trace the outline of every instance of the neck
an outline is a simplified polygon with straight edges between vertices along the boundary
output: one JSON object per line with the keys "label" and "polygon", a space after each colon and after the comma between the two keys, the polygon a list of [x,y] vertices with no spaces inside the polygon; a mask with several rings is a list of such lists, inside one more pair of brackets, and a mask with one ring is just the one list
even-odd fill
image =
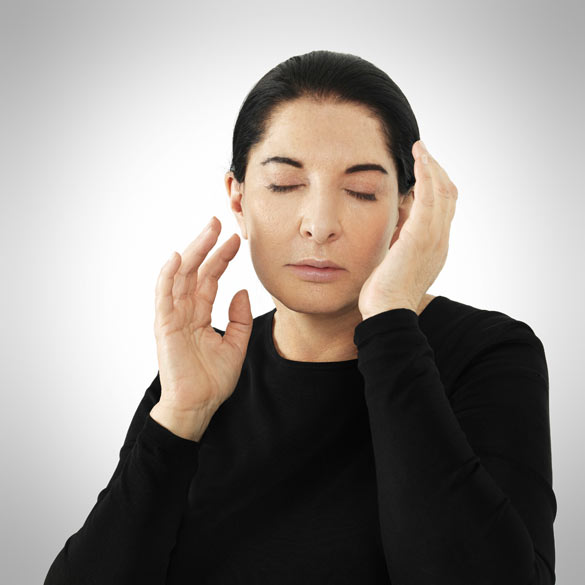
{"label": "neck", "polygon": [[[290,360],[308,362],[345,361],[357,358],[357,349],[353,341],[355,328],[363,319],[356,304],[348,307],[344,307],[332,312],[307,313],[287,307],[273,297],[276,307],[274,316],[272,333],[274,345],[279,355]],[[419,316],[435,296],[426,293],[416,311]]]}
{"label": "neck", "polygon": [[357,349],[353,341],[355,327],[362,321],[362,316],[357,307],[345,308],[338,311],[326,313],[307,313],[293,310],[275,301],[276,307],[273,324],[273,339],[275,347],[281,356],[289,360],[310,362],[343,361],[357,358]]}

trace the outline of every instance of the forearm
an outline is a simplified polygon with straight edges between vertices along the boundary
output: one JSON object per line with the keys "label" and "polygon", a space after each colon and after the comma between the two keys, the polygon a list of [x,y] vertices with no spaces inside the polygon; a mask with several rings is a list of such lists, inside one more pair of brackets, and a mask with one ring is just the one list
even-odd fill
{"label": "forearm", "polygon": [[[552,565],[550,488],[532,473],[530,462],[546,460],[547,429],[543,424],[547,392],[542,358],[533,337],[519,327],[491,351],[484,364],[476,360],[474,369],[469,369],[464,388],[459,389],[460,410],[467,416],[474,434],[464,432],[448,398],[433,352],[412,311],[396,309],[374,317],[357,327],[358,365],[363,375],[375,458],[381,531],[390,577],[398,582],[449,584],[551,584],[554,580]],[[491,450],[491,457],[481,460],[469,440],[477,438],[476,446]],[[529,411],[533,422],[523,422],[524,411]],[[532,406],[522,407],[522,397],[532,400]],[[522,496],[531,503],[522,509]]]}
{"label": "forearm", "polygon": [[74,585],[101,583],[112,585],[127,585],[138,583],[145,585],[160,585],[164,584],[170,554],[175,544],[178,529],[186,503],[189,487],[198,465],[198,444],[174,435],[148,416],[132,448],[120,465],[119,471],[99,498],[81,529],[71,536],[52,564],[45,580],[45,585]]}

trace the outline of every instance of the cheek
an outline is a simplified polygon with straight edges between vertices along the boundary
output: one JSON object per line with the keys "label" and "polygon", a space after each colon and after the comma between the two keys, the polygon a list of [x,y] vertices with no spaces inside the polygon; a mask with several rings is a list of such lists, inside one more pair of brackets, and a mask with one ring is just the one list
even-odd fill
{"label": "cheek", "polygon": [[[265,217],[261,219],[253,220],[250,224],[250,232],[249,230],[250,246],[254,245],[258,252],[266,254],[273,254],[283,246],[284,231],[281,224],[273,217]],[[277,228],[281,225],[281,229]]]}
{"label": "cheek", "polygon": [[376,256],[384,253],[388,250],[392,236],[394,232],[395,223],[394,219],[387,214],[381,214],[367,223],[367,229],[363,229],[360,237],[369,256]]}
{"label": "cheek", "polygon": [[361,280],[365,279],[383,260],[388,252],[393,231],[393,227],[388,223],[382,223],[378,224],[371,224],[368,230],[360,235],[359,241],[361,245],[355,246],[354,251],[353,260],[354,270],[358,273]]}
{"label": "cheek", "polygon": [[269,215],[249,217],[248,243],[251,257],[257,272],[264,273],[273,267],[290,262],[290,248],[285,240],[286,236],[285,230],[282,229],[283,222],[276,219],[272,213]]}
{"label": "cheek", "polygon": [[274,203],[269,196],[259,195],[255,193],[248,203],[247,212],[248,217],[247,220],[250,230],[257,239],[268,242],[282,239],[284,228],[289,226],[291,215],[290,210],[283,210],[283,206]]}

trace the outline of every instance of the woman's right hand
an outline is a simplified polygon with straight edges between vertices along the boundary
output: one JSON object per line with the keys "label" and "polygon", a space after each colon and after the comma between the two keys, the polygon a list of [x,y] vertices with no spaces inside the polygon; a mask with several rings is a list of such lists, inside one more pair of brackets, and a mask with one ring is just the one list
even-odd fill
{"label": "woman's right hand", "polygon": [[240,237],[235,233],[222,244],[201,267],[202,262],[217,241],[221,228],[220,220],[213,216],[209,224],[185,250],[182,257],[175,252],[160,271],[155,290],[155,321],[154,325],[161,387],[161,396],[156,408],[181,420],[199,420],[204,412],[210,418],[220,405],[233,393],[240,375],[253,325],[253,320],[247,289],[242,289],[235,294],[229,306],[229,321],[224,335],[215,332],[211,325],[211,313],[218,287],[218,281],[239,249]]}

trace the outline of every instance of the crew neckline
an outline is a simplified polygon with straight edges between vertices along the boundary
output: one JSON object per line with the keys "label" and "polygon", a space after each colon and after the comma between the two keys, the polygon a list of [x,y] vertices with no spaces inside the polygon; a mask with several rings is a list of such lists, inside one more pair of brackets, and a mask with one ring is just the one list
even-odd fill
{"label": "crew neckline", "polygon": [[[291,360],[280,355],[275,346],[272,333],[273,329],[274,317],[276,311],[276,307],[267,314],[263,335],[265,345],[271,358],[276,361],[278,365],[285,367],[320,370],[343,369],[357,368],[358,357],[348,360],[317,362]],[[419,325],[423,326],[427,324],[431,324],[436,322],[435,313],[442,302],[449,299],[441,295],[437,295],[430,301],[418,317]]]}

